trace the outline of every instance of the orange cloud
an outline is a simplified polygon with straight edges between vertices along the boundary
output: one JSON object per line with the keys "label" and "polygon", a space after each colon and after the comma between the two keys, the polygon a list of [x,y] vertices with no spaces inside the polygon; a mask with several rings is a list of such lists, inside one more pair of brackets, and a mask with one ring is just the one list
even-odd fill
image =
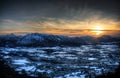
{"label": "orange cloud", "polygon": [[[83,30],[86,29],[92,29],[96,27],[97,26],[101,27],[104,30],[120,30],[120,21],[114,19],[106,18],[100,18],[100,16],[94,16],[94,17],[83,20],[73,19],[66,20],[68,19],[61,19],[49,18],[47,19],[46,17],[47,20],[34,21],[22,21],[8,20],[4,20],[0,22],[1,26],[0,24],[0,33],[15,33],[20,32],[25,33],[23,32],[32,33],[32,32],[45,33],[56,34],[63,35],[67,35],[71,36],[76,35],[95,35],[95,32],[91,32],[87,30]],[[103,31],[101,34],[100,32],[100,35],[104,35]]]}

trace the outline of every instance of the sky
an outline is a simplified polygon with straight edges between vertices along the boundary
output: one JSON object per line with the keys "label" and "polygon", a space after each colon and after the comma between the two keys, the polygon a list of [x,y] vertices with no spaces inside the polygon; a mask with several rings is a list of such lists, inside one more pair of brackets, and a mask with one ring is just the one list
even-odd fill
{"label": "sky", "polygon": [[[52,32],[52,34],[57,33],[65,34],[69,34],[71,32],[77,31],[77,35],[78,34],[78,30],[86,30],[84,29],[91,30],[120,30],[120,5],[120,0],[0,0],[0,33],[15,33],[24,32],[28,33],[31,32],[48,33]],[[64,33],[62,33],[63,31],[64,31]],[[65,31],[64,30],[66,30],[66,33]]]}

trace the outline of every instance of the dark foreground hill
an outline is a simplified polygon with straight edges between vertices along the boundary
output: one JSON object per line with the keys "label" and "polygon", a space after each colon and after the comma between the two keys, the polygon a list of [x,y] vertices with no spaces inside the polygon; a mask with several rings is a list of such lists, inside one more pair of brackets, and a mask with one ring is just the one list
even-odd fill
{"label": "dark foreground hill", "polygon": [[49,46],[47,47],[54,46],[79,46],[85,44],[102,44],[115,43],[120,41],[120,37],[113,37],[106,35],[96,38],[91,36],[85,36],[75,37],[71,37],[60,35],[56,35],[44,34],[34,33],[30,33],[32,34],[27,34],[23,36],[18,35],[20,36],[18,36],[13,34],[3,35],[0,36],[0,46],[3,47],[14,47],[19,46],[32,47],[36,47],[43,46],[41,47]]}
{"label": "dark foreground hill", "polygon": [[109,73],[98,76],[95,78],[120,78],[120,64],[119,66],[115,71],[114,73],[110,72]]}
{"label": "dark foreground hill", "polygon": [[[21,75],[19,73],[18,75],[18,71],[17,73],[13,68],[11,68],[5,60],[0,56],[0,77],[3,78],[32,78],[34,77],[27,76],[25,73]],[[23,72],[24,72],[24,71],[23,70]]]}

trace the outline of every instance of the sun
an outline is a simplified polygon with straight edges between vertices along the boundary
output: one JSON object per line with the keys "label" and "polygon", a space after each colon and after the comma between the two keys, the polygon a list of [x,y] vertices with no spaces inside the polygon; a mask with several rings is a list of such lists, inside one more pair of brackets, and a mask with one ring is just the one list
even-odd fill
{"label": "sun", "polygon": [[95,27],[91,29],[98,31],[100,31],[104,29],[100,26],[95,26]]}
{"label": "sun", "polygon": [[102,34],[104,32],[102,30],[104,29],[100,26],[94,26],[96,27],[92,28],[92,32],[96,35],[97,35],[97,36]]}

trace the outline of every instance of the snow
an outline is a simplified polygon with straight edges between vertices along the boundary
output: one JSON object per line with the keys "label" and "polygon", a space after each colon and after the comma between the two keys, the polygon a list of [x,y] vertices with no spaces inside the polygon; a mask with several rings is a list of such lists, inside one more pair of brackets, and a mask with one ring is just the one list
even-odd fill
{"label": "snow", "polygon": [[23,71],[21,70],[30,71],[35,71],[36,67],[34,66],[23,66],[18,68],[17,67],[16,71]]}
{"label": "snow", "polygon": [[18,51],[18,49],[14,48],[5,48],[5,51],[10,52]]}
{"label": "snow", "polygon": [[98,69],[100,68],[96,69],[95,68],[96,74],[97,75],[102,75],[103,71],[102,73],[102,69]]}
{"label": "snow", "polygon": [[5,59],[10,58],[10,56],[6,55],[8,56],[4,56]]}
{"label": "snow", "polygon": [[65,57],[68,59],[79,59],[76,57]]}
{"label": "snow", "polygon": [[81,72],[72,72],[74,73],[67,74],[63,76],[55,77],[53,78],[85,78],[86,75],[85,74],[81,74]]}
{"label": "snow", "polygon": [[80,75],[80,77],[78,78],[85,78],[85,75]]}
{"label": "snow", "polygon": [[[89,74],[87,72],[92,75],[101,75],[102,73],[106,73],[110,71],[113,71],[119,64],[120,60],[120,55],[117,54],[120,50],[116,45],[83,45],[79,47],[58,47],[60,46],[52,47],[38,47],[34,48],[24,47],[8,48],[2,47],[4,48],[0,48],[1,52],[0,53],[7,62],[10,63],[10,66],[19,72],[22,72],[22,70],[25,70],[28,75],[38,76],[36,74],[37,72],[42,73],[44,72],[51,76],[53,76],[53,78],[86,78],[84,77]],[[46,52],[50,50],[54,50],[49,53]],[[113,57],[114,58],[110,58],[109,55],[112,55]]]}
{"label": "snow", "polygon": [[50,70],[42,70],[38,69],[37,72],[41,73],[39,72],[45,72],[50,73],[54,71]]}
{"label": "snow", "polygon": [[91,58],[93,57],[89,58],[87,59],[89,60],[96,60],[96,58]]}
{"label": "snow", "polygon": [[82,72],[73,72],[69,74],[67,74],[63,77],[68,78],[85,78],[85,75],[83,74],[80,73]]}
{"label": "snow", "polygon": [[76,55],[69,54],[65,54],[61,53],[63,54],[56,54],[56,56],[58,56],[62,58],[67,57],[74,57]]}
{"label": "snow", "polygon": [[79,66],[82,68],[89,68],[89,66]]}
{"label": "snow", "polygon": [[5,51],[2,52],[5,54],[9,54],[9,52]]}
{"label": "snow", "polygon": [[29,63],[29,61],[25,59],[16,59],[18,60],[13,60],[13,63],[11,64],[22,65]]}

